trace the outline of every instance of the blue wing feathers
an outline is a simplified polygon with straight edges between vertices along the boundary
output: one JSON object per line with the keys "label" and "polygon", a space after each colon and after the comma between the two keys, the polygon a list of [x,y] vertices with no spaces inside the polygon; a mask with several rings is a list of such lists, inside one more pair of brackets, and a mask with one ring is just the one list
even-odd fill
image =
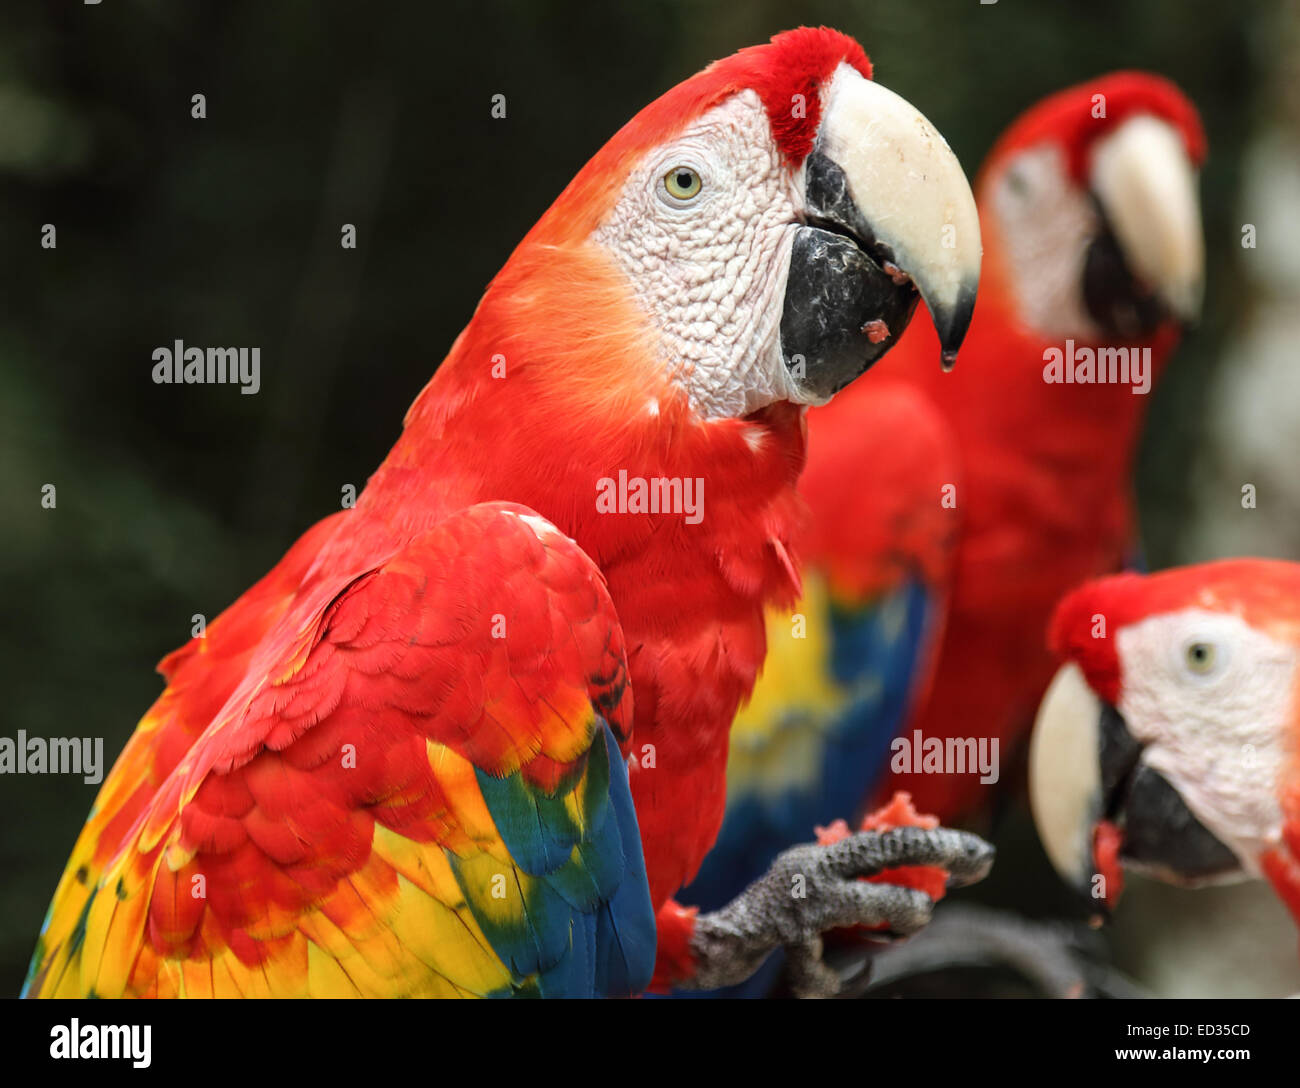
{"label": "blue wing feathers", "polygon": [[469,894],[468,903],[490,942],[517,977],[537,974],[536,991],[546,997],[626,996],[646,988],[652,975],[656,946],[655,927],[639,833],[626,770],[608,724],[601,720],[589,752],[585,778],[569,787],[582,790],[583,820],[576,822],[564,803],[564,793],[545,797],[517,773],[500,779],[480,771],[477,778],[487,807],[517,867],[535,879],[508,892],[523,895],[522,911],[505,922]]}

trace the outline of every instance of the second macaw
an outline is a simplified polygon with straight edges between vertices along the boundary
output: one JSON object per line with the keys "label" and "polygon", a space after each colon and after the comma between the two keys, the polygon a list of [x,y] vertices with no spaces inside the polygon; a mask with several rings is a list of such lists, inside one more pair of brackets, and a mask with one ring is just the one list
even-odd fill
{"label": "second macaw", "polygon": [[[1063,91],[1038,103],[1009,127],[985,161],[975,185],[985,249],[980,295],[959,371],[927,373],[938,343],[929,322],[915,321],[892,354],[831,404],[809,411],[808,464],[799,485],[810,515],[803,540],[805,594],[793,610],[768,610],[769,654],[754,695],[732,731],[726,816],[717,843],[686,895],[707,906],[728,901],[786,844],[804,839],[810,826],[853,815],[903,789],[921,812],[949,820],[968,814],[994,785],[978,764],[979,740],[1001,780],[1053,670],[1043,635],[1055,601],[1079,580],[1121,568],[1136,546],[1131,474],[1148,395],[1187,321],[1199,311],[1204,263],[1196,174],[1207,150],[1197,111],[1175,86],[1154,75],[1120,71]],[[1121,347],[1138,362],[1104,383],[1064,361]],[[921,743],[962,740],[966,768],[923,765]]]}

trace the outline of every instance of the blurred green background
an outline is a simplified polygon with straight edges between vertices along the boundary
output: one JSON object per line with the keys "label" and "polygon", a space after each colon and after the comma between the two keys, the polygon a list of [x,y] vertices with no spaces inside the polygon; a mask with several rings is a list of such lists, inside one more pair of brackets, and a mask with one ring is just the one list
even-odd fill
{"label": "blurred green background", "polygon": [[[0,465],[3,735],[103,736],[110,761],[161,686],[152,664],[189,637],[192,614],[214,615],[268,568],[308,524],[337,508],[343,484],[361,486],[397,435],[404,410],[469,316],[485,284],[575,170],[638,108],[712,59],[801,23],[829,23],[858,37],[876,62],[877,77],[928,114],[972,173],[1002,127],[1041,95],[1102,71],[1131,66],[1156,70],[1178,81],[1202,110],[1212,149],[1202,186],[1211,271],[1206,315],[1153,396],[1139,479],[1147,559],[1156,566],[1181,558],[1194,507],[1192,466],[1205,441],[1208,384],[1250,299],[1241,266],[1239,198],[1248,143],[1293,108],[1296,10],[1285,3],[1098,0],[1082,3],[879,0],[856,2],[498,2],[385,5],[382,19],[354,3],[238,0],[196,2],[51,0],[0,9],[0,234],[5,276],[0,318]],[[0,777],[0,994],[17,991],[48,900],[96,789],[71,776]],[[243,397],[235,387],[153,385],[150,351],[177,338],[196,344],[261,346],[262,392]],[[1003,865],[991,895],[1046,910],[1042,872]],[[358,225],[358,250],[339,248],[340,224]],[[40,508],[41,485],[57,485],[57,510]],[[58,227],[57,250],[40,248],[43,223]],[[490,118],[490,97],[507,95],[507,119]],[[207,95],[207,119],[191,119],[192,94]],[[1120,956],[1141,972],[1140,940]]]}

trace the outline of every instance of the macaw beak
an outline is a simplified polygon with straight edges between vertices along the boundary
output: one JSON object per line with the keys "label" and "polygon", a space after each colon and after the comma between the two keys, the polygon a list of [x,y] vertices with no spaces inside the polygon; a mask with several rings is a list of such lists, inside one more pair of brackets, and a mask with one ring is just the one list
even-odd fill
{"label": "macaw beak", "polygon": [[1124,336],[1145,335],[1170,316],[1188,325],[1198,319],[1204,290],[1205,256],[1196,172],[1181,135],[1170,125],[1150,115],[1138,115],[1120,124],[1115,131],[1098,140],[1091,157],[1089,184],[1107,227],[1091,244],[1085,269],[1085,300],[1102,329]]}
{"label": "macaw beak", "polygon": [[1193,886],[1244,876],[1240,859],[1196,818],[1174,786],[1143,760],[1143,748],[1117,709],[1099,699],[1075,664],[1060,668],[1040,705],[1030,745],[1029,786],[1031,808],[1041,842],[1054,867],[1065,883],[1089,899],[1097,913],[1114,907],[1121,885],[1120,865],[1173,884]]}
{"label": "macaw beak", "polygon": [[909,102],[843,64],[831,80],[813,148],[804,164],[804,221],[795,234],[780,329],[784,362],[812,403],[824,401],[864,372],[896,342],[910,320],[919,297],[925,301],[939,335],[943,366],[950,368],[971,321],[982,253],[977,210],[970,186],[954,154],[934,127]]}

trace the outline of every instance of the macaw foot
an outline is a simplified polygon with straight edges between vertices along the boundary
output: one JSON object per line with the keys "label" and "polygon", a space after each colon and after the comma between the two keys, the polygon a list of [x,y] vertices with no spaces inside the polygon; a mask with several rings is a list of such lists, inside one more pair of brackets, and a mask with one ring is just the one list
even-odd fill
{"label": "macaw foot", "polygon": [[776,948],[786,950],[787,978],[791,991],[799,997],[834,997],[846,985],[838,971],[823,960],[822,935],[831,930],[855,926],[882,927],[880,937],[909,935],[928,923],[935,903],[925,894],[912,888],[859,880],[886,869],[914,866],[937,866],[949,872],[949,887],[977,882],[988,873],[995,849],[975,835],[943,828],[903,827],[885,831],[854,833],[828,846],[809,844],[788,849],[776,858],[768,872],[724,908],[697,917],[690,945],[696,966],[691,988],[708,990],[736,984],[750,977]]}
{"label": "macaw foot", "polygon": [[895,990],[931,976],[933,980],[955,969],[963,971],[961,989],[941,988],[943,996],[983,996],[979,984],[971,982],[970,969],[994,972],[1005,988],[1008,973],[1036,995],[1051,998],[1109,997],[1128,998],[1148,996],[1137,985],[1101,960],[1105,946],[1095,931],[1073,922],[1028,920],[1008,911],[970,904],[950,904],[939,910],[931,925],[912,941],[883,949],[872,958],[870,985],[857,988],[869,994]]}

